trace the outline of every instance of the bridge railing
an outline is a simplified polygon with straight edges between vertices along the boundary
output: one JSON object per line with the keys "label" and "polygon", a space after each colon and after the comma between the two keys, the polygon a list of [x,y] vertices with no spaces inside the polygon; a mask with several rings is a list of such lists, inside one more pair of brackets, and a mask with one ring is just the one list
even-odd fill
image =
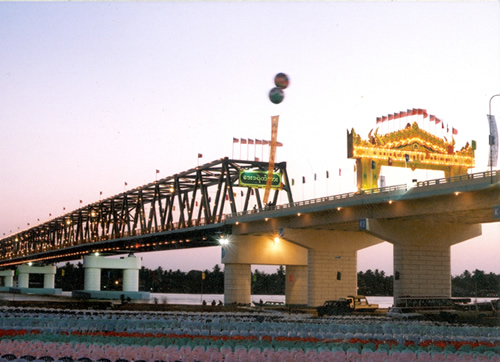
{"label": "bridge railing", "polygon": [[416,187],[424,187],[442,184],[465,181],[469,180],[490,178],[496,178],[497,174],[497,171],[486,171],[484,172],[455,176],[447,178],[436,179],[416,182]]}

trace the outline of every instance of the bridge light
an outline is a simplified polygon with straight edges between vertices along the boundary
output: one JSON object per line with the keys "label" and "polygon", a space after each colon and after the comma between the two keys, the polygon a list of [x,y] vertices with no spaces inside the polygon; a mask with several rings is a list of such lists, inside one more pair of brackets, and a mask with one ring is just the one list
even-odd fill
{"label": "bridge light", "polygon": [[340,211],[342,208],[341,207],[337,207],[337,211]]}
{"label": "bridge light", "polygon": [[229,244],[229,242],[228,238],[224,235],[220,235],[220,236],[218,240],[219,244],[223,246]]}
{"label": "bridge light", "polygon": [[297,213],[297,217],[298,215],[300,218],[301,214],[302,213]]}
{"label": "bridge light", "polygon": [[460,193],[461,192],[455,192],[455,194],[457,197]]}
{"label": "bridge light", "polygon": [[280,242],[280,238],[279,237],[275,237],[274,239],[274,243],[275,245]]}
{"label": "bridge light", "polygon": [[389,200],[388,203],[391,204],[393,203],[393,200]]}
{"label": "bridge light", "polygon": [[95,252],[94,254],[95,256],[99,256],[99,252]]}

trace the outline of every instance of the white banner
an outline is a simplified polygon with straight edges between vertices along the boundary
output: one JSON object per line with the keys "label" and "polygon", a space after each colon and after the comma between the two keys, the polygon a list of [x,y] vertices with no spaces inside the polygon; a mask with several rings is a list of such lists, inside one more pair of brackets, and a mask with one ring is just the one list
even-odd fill
{"label": "white banner", "polygon": [[490,142],[489,140],[490,148],[490,152],[488,164],[488,167],[497,167],[498,153],[498,131],[496,122],[495,117],[494,115],[487,115],[488,119],[490,128]]}

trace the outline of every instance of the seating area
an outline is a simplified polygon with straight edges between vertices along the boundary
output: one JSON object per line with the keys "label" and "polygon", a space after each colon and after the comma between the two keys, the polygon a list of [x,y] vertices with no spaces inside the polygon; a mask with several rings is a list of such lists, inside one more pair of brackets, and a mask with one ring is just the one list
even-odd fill
{"label": "seating area", "polygon": [[492,327],[483,327],[423,321],[401,322],[378,316],[350,316],[317,318],[302,314],[290,314],[273,312],[259,313],[118,312],[19,308],[2,307],[0,311],[0,361],[98,361],[102,362],[151,361],[370,361],[500,361],[500,329]]}

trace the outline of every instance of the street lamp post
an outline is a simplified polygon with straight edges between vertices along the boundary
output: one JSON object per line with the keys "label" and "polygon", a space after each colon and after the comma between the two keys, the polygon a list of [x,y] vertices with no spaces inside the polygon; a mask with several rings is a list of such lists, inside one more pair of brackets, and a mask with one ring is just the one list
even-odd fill
{"label": "street lamp post", "polygon": [[[493,172],[492,174],[493,168],[493,150],[494,142],[499,140],[495,140],[493,135],[491,133],[491,124],[490,126],[489,144],[490,146],[490,171],[491,183],[493,183]],[[494,97],[500,96],[500,94],[496,94],[491,97],[489,101],[489,108],[488,121],[491,122],[491,116],[492,118],[491,109],[491,102]]]}

